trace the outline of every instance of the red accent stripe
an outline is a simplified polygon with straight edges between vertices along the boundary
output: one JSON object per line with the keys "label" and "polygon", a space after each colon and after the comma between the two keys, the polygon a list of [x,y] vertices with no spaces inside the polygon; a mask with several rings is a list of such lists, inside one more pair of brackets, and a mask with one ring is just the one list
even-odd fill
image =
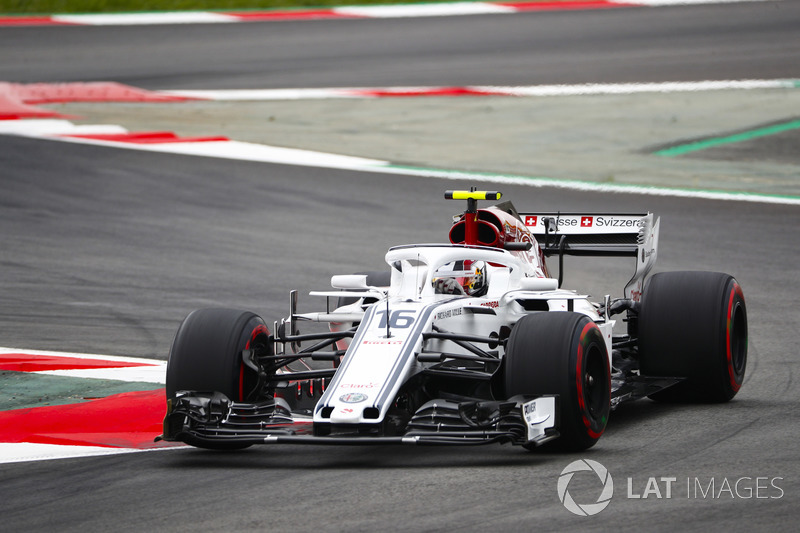
{"label": "red accent stripe", "polygon": [[13,112],[7,109],[2,109],[5,107],[1,101],[0,104],[0,120],[16,120],[36,118],[70,118],[66,115],[64,115],[54,112],[42,111],[33,109],[32,107],[30,111],[19,109]]}
{"label": "red accent stripe", "polygon": [[26,104],[19,93],[19,84],[0,82],[0,120],[15,120],[29,118],[46,118],[63,117],[60,114],[50,110],[42,109],[32,106]]}
{"label": "red accent stripe", "polygon": [[154,390],[119,394],[96,400],[74,404],[13,410],[0,413],[0,442],[13,443],[27,442],[32,443],[130,448],[144,449],[176,445],[172,443],[154,443],[153,439],[162,432],[162,422],[165,411],[165,389]]}
{"label": "red accent stripe", "polygon": [[12,84],[15,91],[21,100],[29,104],[80,102],[146,102],[150,103],[165,102],[180,102],[197,99],[170,95],[113,82],[77,82],[75,83],[52,83]]}
{"label": "red accent stripe", "polygon": [[223,136],[203,137],[180,137],[173,133],[169,132],[128,132],[130,133],[112,134],[95,134],[63,135],[62,137],[87,139],[127,143],[140,144],[175,143],[228,141],[231,139]]}
{"label": "red accent stripe", "polygon": [[55,21],[50,16],[34,17],[21,16],[19,17],[0,17],[0,26],[21,26],[32,25],[34,26],[47,25],[73,26],[77,24],[71,22]]}
{"label": "red accent stripe", "polygon": [[141,102],[152,103],[180,102],[198,99],[186,97],[169,95],[112,82],[66,83],[45,83],[23,84],[0,82],[0,120],[12,120],[30,118],[72,118],[50,110],[37,108],[33,104],[81,102]]}
{"label": "red accent stripe", "polygon": [[148,363],[122,362],[97,359],[90,359],[43,355],[36,355],[20,353],[0,354],[0,370],[24,372],[32,372],[58,370],[96,369],[103,368],[124,368],[133,367],[156,366]]}

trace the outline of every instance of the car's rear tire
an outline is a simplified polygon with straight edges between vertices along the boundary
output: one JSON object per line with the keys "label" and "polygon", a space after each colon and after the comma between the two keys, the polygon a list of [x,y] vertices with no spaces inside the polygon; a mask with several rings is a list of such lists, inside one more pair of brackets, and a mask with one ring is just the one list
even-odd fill
{"label": "car's rear tire", "polygon": [[684,381],[650,396],[653,400],[679,402],[724,402],[733,398],[743,384],[747,358],[747,316],[745,302],[741,287],[733,277],[722,272],[662,272],[652,276],[645,288],[639,318],[639,337],[640,371],[645,376],[684,377]]}
{"label": "car's rear tire", "polygon": [[[167,399],[173,399],[178,390],[210,392],[220,392],[235,402],[252,401],[256,399],[257,373],[243,363],[242,352],[246,349],[254,349],[264,355],[271,354],[271,347],[268,341],[269,333],[263,319],[251,312],[229,309],[210,308],[197,310],[189,314],[180,325],[172,344],[167,365],[166,382]],[[215,449],[242,449],[248,445],[219,443],[215,444],[194,444],[200,447]]]}
{"label": "car's rear tire", "polygon": [[594,445],[605,429],[610,411],[610,371],[608,354],[602,333],[590,318],[580,313],[564,312],[542,312],[524,316],[514,327],[507,343],[504,366],[505,391],[507,396],[559,394],[559,416],[558,426],[561,436],[542,447],[553,450],[582,451]]}

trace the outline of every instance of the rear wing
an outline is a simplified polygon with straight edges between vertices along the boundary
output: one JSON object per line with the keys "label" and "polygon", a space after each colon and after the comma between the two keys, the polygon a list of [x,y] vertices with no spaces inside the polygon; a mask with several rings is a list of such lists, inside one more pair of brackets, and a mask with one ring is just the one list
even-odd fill
{"label": "rear wing", "polygon": [[537,239],[545,256],[559,255],[559,286],[562,279],[564,255],[585,256],[630,256],[636,258],[636,269],[632,279],[624,286],[625,297],[636,301],[640,300],[644,279],[654,266],[657,256],[658,233],[660,220],[651,213],[643,214],[598,214],[539,212],[535,213],[519,213],[520,217],[526,226]]}

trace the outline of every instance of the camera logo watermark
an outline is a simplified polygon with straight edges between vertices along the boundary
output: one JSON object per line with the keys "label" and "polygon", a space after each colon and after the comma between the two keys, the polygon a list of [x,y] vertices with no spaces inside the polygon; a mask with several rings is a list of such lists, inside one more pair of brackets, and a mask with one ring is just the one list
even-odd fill
{"label": "camera logo watermark", "polygon": [[[595,461],[587,459],[581,459],[571,463],[564,468],[559,477],[557,487],[559,499],[566,509],[579,516],[591,516],[599,513],[605,509],[609,504],[613,495],[613,480],[607,469],[601,464]],[[581,504],[577,503],[569,492],[568,487],[576,472],[590,471],[596,474],[602,485],[599,495],[594,503],[587,503]]]}

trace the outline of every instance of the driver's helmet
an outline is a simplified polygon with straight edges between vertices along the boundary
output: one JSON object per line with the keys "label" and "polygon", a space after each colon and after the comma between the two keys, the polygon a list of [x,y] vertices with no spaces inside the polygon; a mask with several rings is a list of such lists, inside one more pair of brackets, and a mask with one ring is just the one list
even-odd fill
{"label": "driver's helmet", "polygon": [[468,267],[471,272],[471,274],[461,283],[466,293],[471,296],[480,296],[485,294],[488,290],[486,264],[484,261],[465,261],[465,267]]}
{"label": "driver's helmet", "polygon": [[433,279],[433,285],[436,293],[443,294],[463,294],[471,296],[483,296],[488,290],[486,270],[486,263],[483,261],[464,260],[450,263],[438,269]]}

